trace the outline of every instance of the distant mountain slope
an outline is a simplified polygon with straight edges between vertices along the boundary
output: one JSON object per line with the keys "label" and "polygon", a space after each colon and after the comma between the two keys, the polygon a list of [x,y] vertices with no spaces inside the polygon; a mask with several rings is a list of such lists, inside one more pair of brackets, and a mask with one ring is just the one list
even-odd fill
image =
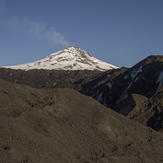
{"label": "distant mountain slope", "polygon": [[20,69],[26,70],[37,69],[46,69],[53,70],[51,69],[58,70],[91,70],[104,71],[115,68],[119,68],[115,66],[99,60],[95,58],[83,50],[82,49],[72,46],[68,48],[52,54],[40,60],[33,62],[30,63],[13,66],[8,66],[5,68]]}
{"label": "distant mountain slope", "polygon": [[[148,98],[152,97],[155,93],[159,92],[163,85],[163,56],[150,56],[148,57],[132,67],[128,69],[122,68],[118,71],[122,73],[120,73],[116,75],[114,74],[108,73],[109,76],[104,81],[101,77],[101,83],[98,81],[96,84],[94,81],[93,89],[89,89],[89,91],[87,91],[87,94],[106,106],[112,107],[114,111],[114,106],[120,104],[126,99],[132,95],[130,94],[139,94],[144,96]],[[120,108],[119,110],[121,113],[123,112]],[[127,114],[126,110],[125,113]]]}
{"label": "distant mountain slope", "polygon": [[65,162],[78,163],[99,163],[110,162],[125,163],[129,162],[136,163],[140,162],[144,163],[148,162],[159,163],[163,162],[163,157],[162,153],[163,149],[163,135],[139,123],[134,122],[110,109],[103,106],[93,99],[87,96],[82,95],[74,90],[65,88],[63,89],[36,89],[26,86],[10,83],[1,79],[0,80],[0,158],[0,162],[4,163],[33,162],[39,162],[41,163],[48,162],[67,163]]}

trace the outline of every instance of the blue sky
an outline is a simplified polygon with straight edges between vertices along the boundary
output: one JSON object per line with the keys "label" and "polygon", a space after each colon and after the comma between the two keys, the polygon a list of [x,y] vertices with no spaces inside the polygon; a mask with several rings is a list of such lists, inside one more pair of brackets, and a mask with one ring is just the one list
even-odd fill
{"label": "blue sky", "polygon": [[50,54],[66,48],[70,45],[73,45],[81,48],[89,53],[98,59],[120,67],[124,66],[127,67],[131,67],[138,62],[150,55],[156,54],[163,55],[163,0],[0,0],[0,66],[7,66],[27,63],[41,59]]}

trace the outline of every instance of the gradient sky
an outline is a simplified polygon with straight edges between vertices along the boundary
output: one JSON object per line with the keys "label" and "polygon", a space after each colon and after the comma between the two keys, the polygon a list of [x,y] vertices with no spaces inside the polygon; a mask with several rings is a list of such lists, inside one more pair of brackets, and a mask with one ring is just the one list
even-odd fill
{"label": "gradient sky", "polygon": [[0,66],[5,66],[16,65],[35,61],[41,59],[50,54],[66,48],[71,45],[81,48],[89,53],[98,59],[120,67],[124,66],[127,67],[131,67],[138,62],[150,55],[163,54],[163,0],[0,0]]}

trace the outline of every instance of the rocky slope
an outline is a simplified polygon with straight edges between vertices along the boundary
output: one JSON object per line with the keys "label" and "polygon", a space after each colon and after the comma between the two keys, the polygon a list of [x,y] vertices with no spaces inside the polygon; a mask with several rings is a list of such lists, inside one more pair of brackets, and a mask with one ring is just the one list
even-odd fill
{"label": "rocky slope", "polygon": [[163,85],[163,56],[150,56],[148,57],[131,68],[127,69],[126,68],[122,68],[118,71],[122,73],[120,73],[116,75],[114,74],[108,73],[109,77],[105,80],[103,80],[99,85],[99,81],[96,86],[95,84],[95,89],[91,89],[87,94],[94,98],[98,101],[106,106],[112,107],[114,109],[118,104],[120,109],[116,111],[123,113],[124,111],[124,115],[128,114],[131,109],[123,111],[123,108],[121,108],[121,104],[122,102],[133,94],[139,94],[144,96],[148,98],[152,97],[155,93],[159,92]]}
{"label": "rocky slope", "polygon": [[143,162],[159,163],[163,162],[163,135],[137,122],[132,121],[125,117],[100,104],[92,98],[81,94],[74,90],[65,88],[63,89],[36,89],[26,86],[10,83],[1,79],[0,80],[0,158],[0,162],[5,163],[10,162],[14,163],[21,162],[41,162],[39,163],[51,162],[64,163],[62,162],[87,163],[100,163],[111,162],[118,163],[129,162],[138,163],[136,162],[145,163]]}
{"label": "rocky slope", "polygon": [[68,48],[52,54],[40,60],[30,63],[20,65],[12,66],[8,66],[5,68],[20,69],[24,70],[39,69],[60,70],[89,70],[104,71],[115,68],[119,68],[115,66],[99,60],[95,58],[89,54],[85,51],[79,48],[72,46]]}

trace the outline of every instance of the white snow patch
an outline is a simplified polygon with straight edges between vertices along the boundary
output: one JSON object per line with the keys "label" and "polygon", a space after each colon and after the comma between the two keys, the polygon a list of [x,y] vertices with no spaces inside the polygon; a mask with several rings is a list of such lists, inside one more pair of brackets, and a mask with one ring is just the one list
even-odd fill
{"label": "white snow patch", "polygon": [[118,98],[117,104],[128,97],[128,93],[127,92],[128,90],[131,86],[133,82],[132,82],[130,83],[129,84],[127,88],[126,88],[119,99]]}
{"label": "white snow patch", "polygon": [[135,82],[140,78],[138,77],[133,81]]}
{"label": "white snow patch", "polygon": [[158,86],[155,93],[158,93],[162,87],[163,85],[163,81],[161,81]]}
{"label": "white snow patch", "polygon": [[156,83],[157,83],[163,80],[163,71],[161,72],[160,73],[158,77],[157,76]]}
{"label": "white snow patch", "polygon": [[128,93],[126,92],[127,93],[123,93],[117,102],[117,104],[128,97]]}
{"label": "white snow patch", "polygon": [[100,93],[97,98],[97,101],[100,103],[102,103],[102,93]]}
{"label": "white snow patch", "polygon": [[128,77],[128,75],[125,75],[124,78],[125,81]]}
{"label": "white snow patch", "polygon": [[139,72],[142,72],[142,66],[141,66],[137,69],[135,69],[131,71],[130,77],[133,79],[136,77]]}
{"label": "white snow patch", "polygon": [[124,92],[126,92],[131,86],[133,82],[132,81]]}
{"label": "white snow patch", "polygon": [[107,85],[111,90],[112,87],[112,83],[110,82],[108,82]]}
{"label": "white snow patch", "polygon": [[156,80],[156,83],[160,83],[159,84],[157,88],[155,93],[158,93],[162,87],[163,85],[163,71],[161,72],[160,73]]}
{"label": "white snow patch", "polygon": [[98,88],[97,87],[98,85],[95,85],[92,89]]}

